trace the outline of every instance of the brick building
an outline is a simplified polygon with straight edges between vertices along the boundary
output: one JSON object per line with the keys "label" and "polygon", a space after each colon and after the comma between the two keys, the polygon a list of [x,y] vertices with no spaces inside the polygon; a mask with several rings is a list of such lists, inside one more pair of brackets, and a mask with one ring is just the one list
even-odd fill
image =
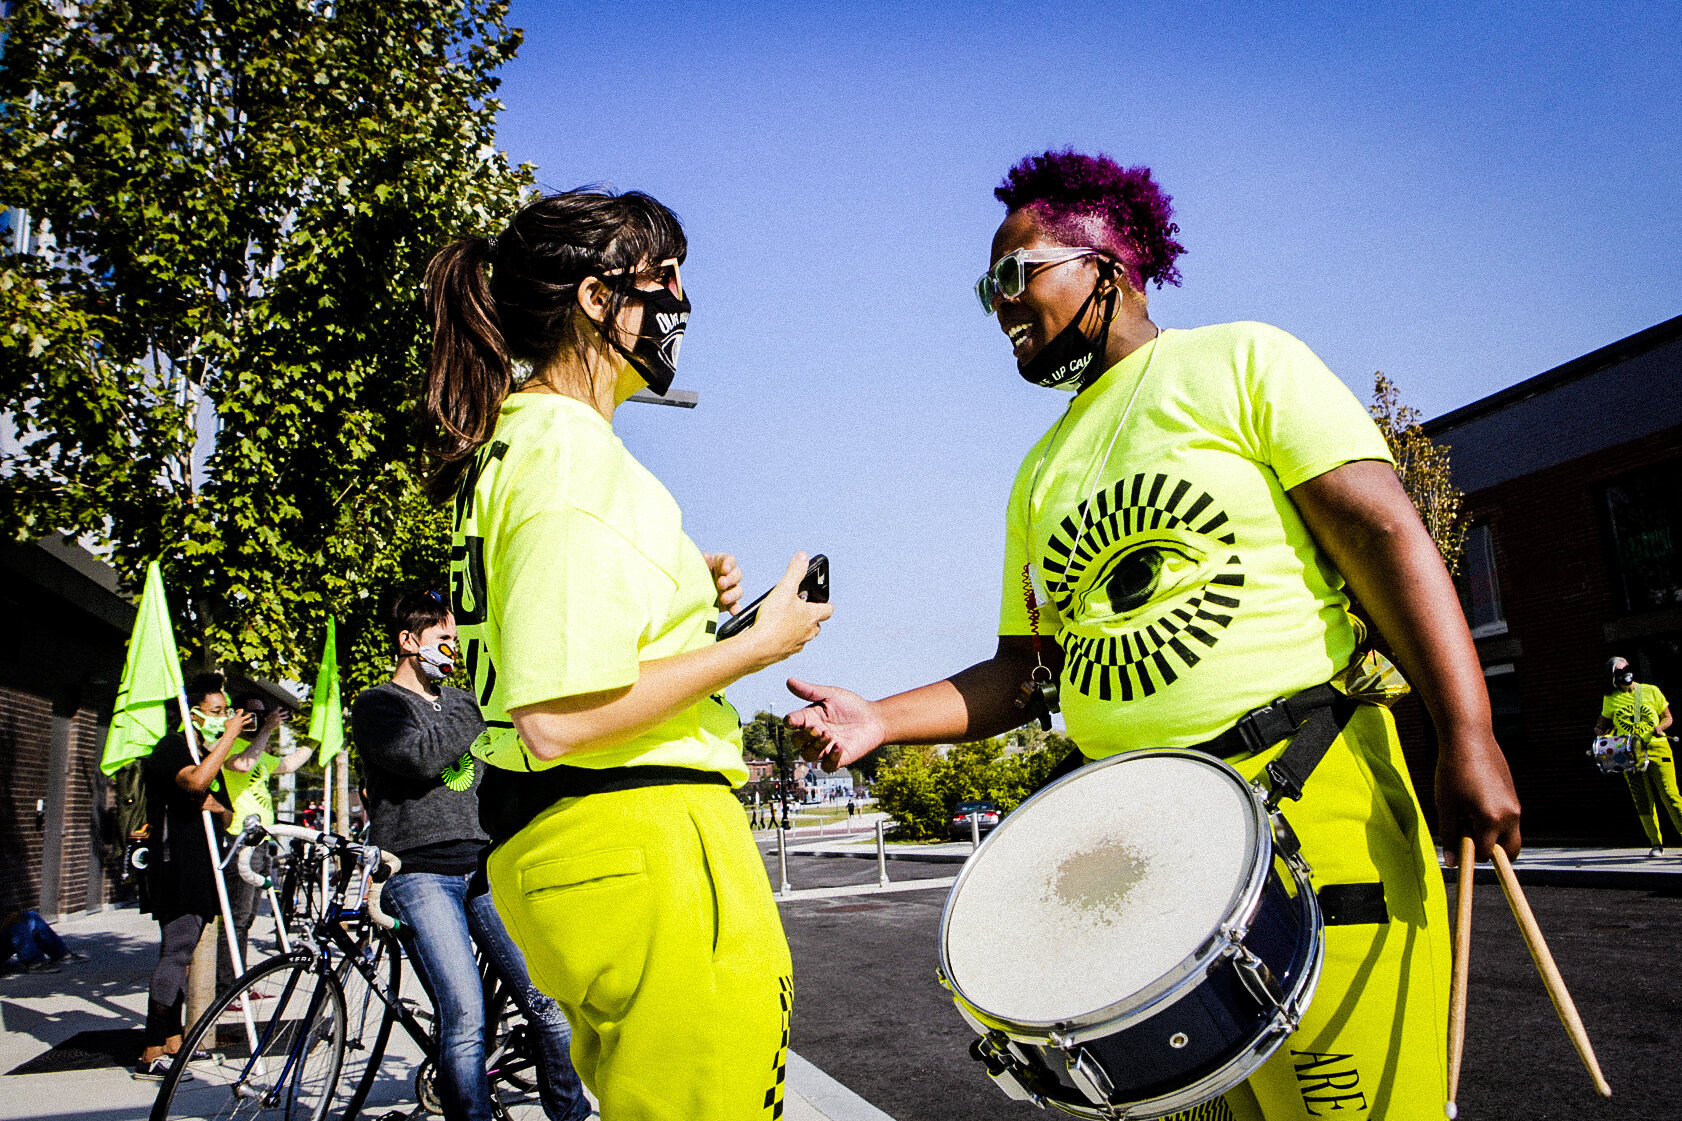
{"label": "brick building", "polygon": [[[1604,663],[1615,653],[1631,659],[1640,678],[1682,704],[1682,319],[1674,318],[1426,423],[1425,432],[1450,448],[1456,484],[1467,493],[1464,512],[1470,527],[1461,578],[1462,596],[1495,710],[1496,730],[1516,778],[1528,837],[1588,838],[1644,844],[1622,780],[1600,774],[1586,754],[1600,706]],[[1416,783],[1427,799],[1435,747],[1419,702],[1411,698],[1398,712]]]}
{"label": "brick building", "polygon": [[119,591],[114,571],[73,542],[53,536],[31,543],[0,546],[0,600],[10,632],[0,654],[0,912],[32,907],[50,918],[102,907],[112,896],[111,876],[107,874],[109,786],[97,767],[121,674],[126,642],[136,611]]}

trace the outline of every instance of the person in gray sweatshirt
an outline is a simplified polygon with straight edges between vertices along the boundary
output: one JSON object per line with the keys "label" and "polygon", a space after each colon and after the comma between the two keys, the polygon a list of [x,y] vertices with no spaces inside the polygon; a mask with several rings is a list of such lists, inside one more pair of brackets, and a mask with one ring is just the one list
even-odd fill
{"label": "person in gray sweatshirt", "polygon": [[455,622],[442,595],[429,591],[406,594],[388,611],[387,628],[399,660],[391,680],[363,691],[353,703],[352,728],[362,764],[370,826],[367,840],[398,856],[403,866],[383,889],[388,908],[412,933],[405,946],[432,1000],[441,1032],[440,1087],[446,1121],[494,1121],[491,1091],[486,1076],[485,1014],[475,944],[510,983],[512,995],[539,1038],[539,1089],[548,1121],[581,1121],[590,1115],[590,1106],[569,1058],[570,1030],[560,1008],[531,984],[521,952],[508,935],[477,872],[490,840],[479,824],[478,788],[486,766],[468,751],[485,726],[471,694],[444,684],[458,658]]}

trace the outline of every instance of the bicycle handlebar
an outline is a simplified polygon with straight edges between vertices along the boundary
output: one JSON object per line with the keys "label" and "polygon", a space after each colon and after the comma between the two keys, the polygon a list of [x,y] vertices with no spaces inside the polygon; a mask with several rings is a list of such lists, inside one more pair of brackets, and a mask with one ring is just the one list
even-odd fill
{"label": "bicycle handlebar", "polygon": [[272,885],[272,881],[251,869],[251,860],[255,844],[265,836],[294,839],[331,849],[357,851],[361,860],[374,868],[364,897],[370,920],[385,930],[399,931],[403,923],[383,912],[379,904],[383,882],[402,868],[398,857],[373,845],[357,845],[338,835],[278,822],[267,826],[251,821],[236,843],[235,849],[224,862],[237,856],[236,865],[240,877],[247,883],[262,890]]}

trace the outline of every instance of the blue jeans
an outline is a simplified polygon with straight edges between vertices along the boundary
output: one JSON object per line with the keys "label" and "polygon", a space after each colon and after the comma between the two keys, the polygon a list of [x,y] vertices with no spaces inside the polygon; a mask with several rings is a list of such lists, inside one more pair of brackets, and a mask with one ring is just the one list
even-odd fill
{"label": "blue jeans", "polygon": [[22,911],[17,920],[5,927],[3,947],[7,952],[3,961],[15,955],[21,965],[27,966],[49,960],[57,961],[69,952],[57,934],[36,911]]}
{"label": "blue jeans", "polygon": [[571,1032],[557,1004],[532,986],[522,955],[507,933],[488,893],[468,896],[469,875],[399,873],[386,884],[383,896],[391,913],[411,929],[404,946],[432,1001],[440,1035],[440,1087],[446,1121],[494,1121],[490,1092],[486,1077],[485,1016],[482,986],[474,951],[475,942],[509,983],[511,994],[537,1037],[540,1055],[537,1071],[541,1097],[549,1121],[583,1121],[591,1110],[569,1056]]}

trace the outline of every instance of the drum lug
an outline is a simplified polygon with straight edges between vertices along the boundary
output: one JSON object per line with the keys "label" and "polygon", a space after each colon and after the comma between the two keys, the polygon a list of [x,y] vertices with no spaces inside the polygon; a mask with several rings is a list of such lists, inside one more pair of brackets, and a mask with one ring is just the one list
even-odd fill
{"label": "drum lug", "polygon": [[1105,1072],[1096,1062],[1092,1061],[1083,1047],[1078,1047],[1066,1054],[1067,1069],[1070,1079],[1092,1104],[1109,1109],[1114,1089],[1113,1084]]}
{"label": "drum lug", "polygon": [[1234,966],[1242,983],[1254,998],[1265,1007],[1280,1011],[1285,1008],[1286,996],[1276,977],[1268,966],[1248,948],[1239,946],[1234,957]]}
{"label": "drum lug", "polygon": [[[991,1034],[975,1041],[971,1048],[972,1056],[982,1063],[990,1079],[1011,1099],[1031,1103],[1044,1108],[1044,1097],[1033,1090],[1026,1072],[1027,1066],[1020,1065],[1008,1038]],[[1006,1039],[1003,1048],[999,1042],[1001,1038]]]}

